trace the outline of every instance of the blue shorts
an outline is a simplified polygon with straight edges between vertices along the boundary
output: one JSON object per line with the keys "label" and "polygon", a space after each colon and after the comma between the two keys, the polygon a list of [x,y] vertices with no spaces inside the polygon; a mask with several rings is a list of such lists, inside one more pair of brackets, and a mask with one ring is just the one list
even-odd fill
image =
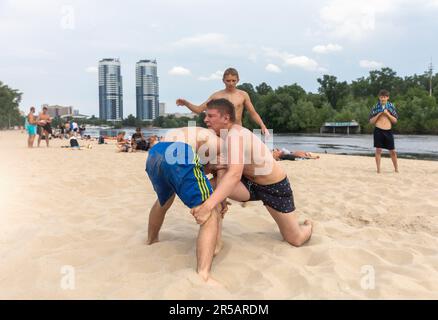
{"label": "blue shorts", "polygon": [[204,172],[198,156],[188,144],[180,142],[160,142],[149,150],[149,154],[146,163],[146,171],[153,185],[154,190],[157,194],[161,207],[176,193],[186,206],[193,208],[200,205],[207,200],[213,191],[210,183]]}
{"label": "blue shorts", "polygon": [[36,135],[37,131],[37,126],[35,125],[27,124],[26,127],[26,129],[28,133],[30,136],[35,135]]}

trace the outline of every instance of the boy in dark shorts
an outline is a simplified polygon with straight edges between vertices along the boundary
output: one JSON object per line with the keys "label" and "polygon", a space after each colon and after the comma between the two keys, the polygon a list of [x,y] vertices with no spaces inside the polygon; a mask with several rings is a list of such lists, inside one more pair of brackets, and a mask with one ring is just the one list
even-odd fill
{"label": "boy in dark shorts", "polygon": [[209,129],[214,130],[216,134],[221,136],[226,146],[221,154],[226,159],[227,171],[217,171],[218,182],[213,179],[214,193],[200,206],[191,210],[195,217],[211,210],[227,198],[241,202],[261,200],[265,207],[277,224],[285,241],[294,246],[301,246],[310,239],[312,232],[312,224],[311,220],[305,220],[303,225],[298,222],[298,213],[296,213],[292,189],[289,180],[285,171],[278,162],[274,160],[271,152],[261,139],[245,128],[236,124],[235,109],[232,103],[225,99],[216,99],[208,102],[206,116],[204,121]]}
{"label": "boy in dark shorts", "polygon": [[398,172],[397,155],[395,149],[394,138],[392,130],[392,125],[397,123],[398,115],[394,105],[388,101],[389,99],[389,92],[386,90],[380,90],[379,95],[379,101],[372,109],[369,116],[369,120],[371,124],[375,125],[374,134],[374,147],[376,148],[375,157],[377,169],[377,173],[380,173],[381,154],[383,149],[388,149],[394,166],[395,172]]}

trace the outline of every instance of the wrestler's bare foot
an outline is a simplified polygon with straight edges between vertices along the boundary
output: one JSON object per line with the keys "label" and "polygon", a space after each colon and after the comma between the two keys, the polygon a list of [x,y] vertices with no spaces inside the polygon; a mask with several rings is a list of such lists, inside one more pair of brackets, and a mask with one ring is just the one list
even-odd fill
{"label": "wrestler's bare foot", "polygon": [[198,274],[202,279],[204,282],[210,285],[217,286],[222,286],[219,282],[211,277],[208,272],[198,272]]}
{"label": "wrestler's bare foot", "polygon": [[219,241],[216,245],[214,252],[214,256],[215,256],[222,250],[223,246],[223,242],[221,241]]}
{"label": "wrestler's bare foot", "polygon": [[208,285],[218,287],[222,287],[223,285],[219,282],[211,277],[210,276],[206,282]]}
{"label": "wrestler's bare foot", "polygon": [[303,225],[301,227],[302,233],[303,231],[305,238],[305,242],[304,240],[303,244],[309,241],[311,237],[313,229],[313,223],[309,220],[305,220]]}
{"label": "wrestler's bare foot", "polygon": [[157,238],[152,239],[148,239],[146,242],[147,245],[151,245],[157,242],[159,242],[158,236]]}

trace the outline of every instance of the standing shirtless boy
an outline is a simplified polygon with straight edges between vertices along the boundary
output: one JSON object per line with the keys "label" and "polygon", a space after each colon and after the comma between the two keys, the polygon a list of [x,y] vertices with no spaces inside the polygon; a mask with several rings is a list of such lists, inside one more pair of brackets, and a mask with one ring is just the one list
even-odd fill
{"label": "standing shirtless boy", "polygon": [[380,90],[379,95],[379,101],[373,108],[370,113],[369,120],[371,124],[375,125],[374,134],[375,157],[377,169],[377,173],[380,173],[381,154],[383,149],[389,150],[395,171],[398,172],[397,154],[396,154],[392,129],[393,124],[397,123],[398,115],[393,104],[389,102],[389,92],[386,90]]}
{"label": "standing shirtless boy", "polygon": [[269,136],[269,132],[253,105],[248,94],[244,91],[236,88],[239,78],[237,70],[233,68],[228,68],[223,75],[223,81],[225,85],[225,89],[216,92],[211,95],[206,102],[202,103],[199,107],[184,99],[177,99],[175,103],[179,106],[185,106],[193,112],[198,113],[204,112],[207,108],[207,103],[212,100],[221,98],[229,100],[235,106],[236,124],[242,125],[242,117],[244,107],[248,111],[251,117],[260,127],[264,136]]}

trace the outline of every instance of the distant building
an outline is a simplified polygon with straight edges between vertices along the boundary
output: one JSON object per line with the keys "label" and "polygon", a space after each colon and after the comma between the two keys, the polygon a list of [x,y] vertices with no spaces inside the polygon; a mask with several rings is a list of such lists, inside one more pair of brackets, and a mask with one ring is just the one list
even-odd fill
{"label": "distant building", "polygon": [[164,103],[159,103],[159,112],[158,116],[164,116],[165,114],[166,104]]}
{"label": "distant building", "polygon": [[345,134],[356,133],[360,133],[361,129],[360,125],[357,121],[353,120],[352,121],[344,122],[325,122],[322,127],[321,125],[320,131],[321,135],[323,133],[334,133],[332,134],[339,133]]}
{"label": "distant building", "polygon": [[48,110],[48,114],[53,118],[58,118],[58,117],[63,119],[70,118],[83,119],[87,119],[90,117],[85,115],[80,114],[79,110],[75,109],[74,110],[72,106],[67,106],[53,105],[43,104],[41,108],[46,107]]}
{"label": "distant building", "polygon": [[43,104],[42,107],[46,107],[48,110],[48,114],[53,118],[55,118],[67,115],[72,115],[74,111],[72,106],[67,106],[53,105]]}
{"label": "distant building", "polygon": [[121,65],[119,59],[107,58],[109,59],[103,59],[99,61],[99,118],[103,120],[116,121],[121,121],[123,118],[123,91],[121,69]]}
{"label": "distant building", "polygon": [[89,119],[90,117],[90,116],[78,114],[75,114],[71,115],[65,115],[61,116],[61,119]]}
{"label": "distant building", "polygon": [[136,107],[137,119],[142,120],[153,120],[158,117],[160,113],[159,98],[159,88],[157,72],[157,64],[156,60],[141,60],[136,63]]}
{"label": "distant building", "polygon": [[187,118],[194,119],[196,115],[197,117],[197,114],[195,113],[167,113],[169,114],[165,114],[164,116],[168,116],[172,115],[176,118],[189,117]]}

